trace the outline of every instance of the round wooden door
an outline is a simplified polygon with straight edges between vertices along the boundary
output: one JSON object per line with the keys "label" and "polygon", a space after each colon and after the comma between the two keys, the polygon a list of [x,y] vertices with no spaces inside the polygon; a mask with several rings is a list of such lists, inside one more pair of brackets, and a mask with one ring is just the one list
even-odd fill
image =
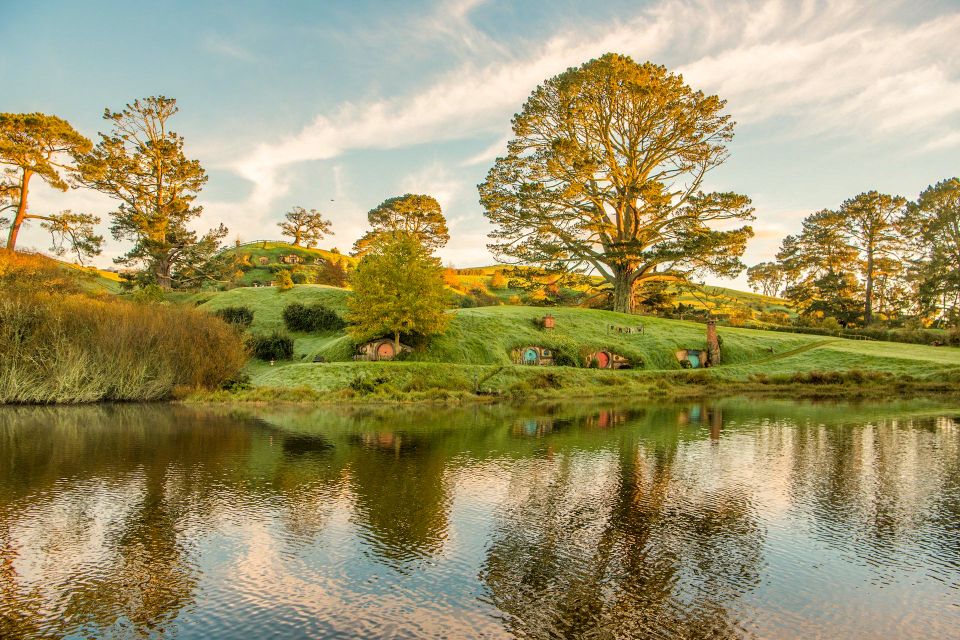
{"label": "round wooden door", "polygon": [[378,345],[376,351],[377,356],[378,360],[386,360],[394,358],[395,353],[394,344],[387,342],[383,342]]}
{"label": "round wooden door", "polygon": [[610,356],[608,352],[600,351],[595,353],[595,359],[596,359],[598,368],[603,369],[607,369],[610,365]]}

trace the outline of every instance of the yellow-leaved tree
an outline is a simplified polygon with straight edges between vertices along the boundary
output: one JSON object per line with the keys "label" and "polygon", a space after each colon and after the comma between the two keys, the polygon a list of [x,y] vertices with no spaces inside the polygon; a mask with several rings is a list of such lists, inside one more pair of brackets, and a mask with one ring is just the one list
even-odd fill
{"label": "yellow-leaved tree", "polygon": [[444,332],[448,319],[445,311],[447,300],[441,263],[420,241],[418,237],[409,233],[381,234],[375,243],[371,244],[368,251],[351,275],[350,282],[354,292],[349,301],[349,332],[356,340],[365,340],[384,335],[391,335],[399,353],[401,333],[429,336]]}

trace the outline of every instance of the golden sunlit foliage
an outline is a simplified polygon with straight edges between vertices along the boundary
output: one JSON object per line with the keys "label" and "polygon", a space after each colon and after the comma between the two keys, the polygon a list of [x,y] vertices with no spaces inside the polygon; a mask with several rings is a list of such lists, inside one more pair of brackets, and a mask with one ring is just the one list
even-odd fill
{"label": "golden sunlit foliage", "polygon": [[163,304],[138,304],[107,296],[96,298],[81,294],[85,274],[39,255],[0,253],[0,403],[89,402],[103,400],[153,400],[171,397],[177,388],[216,388],[238,372],[248,358],[241,337],[233,328],[216,318],[195,309]]}

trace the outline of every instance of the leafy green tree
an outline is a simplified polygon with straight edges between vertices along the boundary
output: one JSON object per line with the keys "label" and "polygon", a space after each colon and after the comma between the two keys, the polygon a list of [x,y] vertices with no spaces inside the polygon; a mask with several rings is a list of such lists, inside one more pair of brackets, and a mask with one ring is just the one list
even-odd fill
{"label": "leafy green tree", "polygon": [[779,295],[785,281],[785,275],[782,266],[775,262],[761,262],[747,269],[747,274],[748,284],[754,291],[759,292],[766,296],[775,297]]}
{"label": "leafy green tree", "polygon": [[439,203],[432,197],[428,195],[404,194],[406,195],[389,198],[367,213],[371,230],[355,242],[353,249],[354,255],[361,256],[368,252],[382,235],[403,232],[413,235],[431,252],[444,246],[449,240],[449,232]]}
{"label": "leafy green tree", "polygon": [[628,57],[610,53],[551,78],[536,88],[513,121],[514,138],[509,142],[507,155],[498,159],[479,188],[481,202],[495,228],[489,248],[503,262],[546,265],[559,270],[592,270],[600,274],[613,290],[613,309],[628,313],[634,305],[634,288],[646,281],[688,282],[696,274],[737,275],[744,267],[739,259],[753,230],[748,226],[718,231],[715,227],[753,219],[749,198],[733,192],[705,193],[701,189],[705,175],[727,159],[726,143],[732,139],[734,124],[722,111],[726,102],[688,87],[681,77],[651,63],[638,64]]}
{"label": "leafy green tree", "polygon": [[135,101],[117,113],[105,109],[104,118],[112,125],[111,133],[101,133],[99,143],[89,152],[78,157],[78,181],[119,201],[119,208],[110,214],[113,220],[111,230],[115,239],[133,241],[133,248],[115,262],[141,268],[140,284],[154,283],[164,289],[195,285],[207,280],[226,280],[233,271],[231,262],[218,255],[227,230],[222,224],[201,236],[187,226],[202,214],[202,207],[195,204],[196,197],[208,178],[199,161],[185,157],[183,137],[168,129],[169,121],[178,111],[176,100],[160,96]]}
{"label": "leafy green tree", "polygon": [[847,323],[854,322],[859,318],[862,307],[860,288],[855,275],[857,267],[857,252],[847,241],[842,221],[837,212],[825,209],[810,215],[803,221],[801,234],[794,236],[785,237],[776,258],[785,276],[784,296],[791,301],[802,315],[821,315],[834,318]]}
{"label": "leafy green tree", "polygon": [[285,221],[278,223],[283,235],[292,237],[294,246],[314,247],[326,235],[331,233],[331,222],[325,219],[320,212],[315,209],[308,210],[298,205],[285,214]]}
{"label": "leafy green tree", "polygon": [[916,282],[922,309],[940,321],[960,322],[960,179],[955,177],[943,180],[923,191],[916,202],[910,203],[903,220],[903,227],[909,238],[913,255],[912,264],[913,277]]}
{"label": "leafy green tree", "polygon": [[356,339],[363,340],[386,334],[393,336],[395,346],[399,353],[401,333],[413,333],[426,336],[442,333],[449,319],[444,312],[447,300],[441,264],[420,241],[419,237],[408,232],[382,236],[370,248],[351,275],[350,281],[354,292],[349,301],[349,333]]}
{"label": "leafy green tree", "polygon": [[65,211],[58,214],[41,215],[28,212],[28,198],[31,179],[36,176],[55,189],[66,191],[70,186],[66,178],[72,169],[71,156],[91,150],[91,142],[72,128],[68,122],[58,117],[39,113],[22,114],[0,113],[0,163],[4,168],[0,181],[0,211],[8,209],[15,211],[12,220],[4,220],[9,227],[6,250],[15,252],[19,232],[26,220],[40,220],[42,227],[51,232],[53,239],[53,250],[61,256],[69,246],[80,260],[100,253],[103,238],[95,233],[94,226],[101,221],[98,217],[88,214]]}
{"label": "leafy green tree", "polygon": [[290,271],[286,270],[282,270],[277,273],[275,280],[276,286],[280,291],[288,291],[294,287],[294,283]]}
{"label": "leafy green tree", "polygon": [[864,324],[869,325],[873,321],[875,281],[877,277],[881,259],[893,257],[903,246],[903,238],[899,226],[906,202],[906,198],[869,191],[843,202],[839,212],[839,219],[846,233],[848,244],[857,251],[859,258],[860,270],[864,285]]}

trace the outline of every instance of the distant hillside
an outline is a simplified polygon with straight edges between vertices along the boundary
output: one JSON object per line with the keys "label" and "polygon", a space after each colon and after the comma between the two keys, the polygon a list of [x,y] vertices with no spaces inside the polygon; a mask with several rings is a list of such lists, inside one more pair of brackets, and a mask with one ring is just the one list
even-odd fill
{"label": "distant hillside", "polygon": [[[296,267],[310,274],[318,271],[325,262],[336,262],[342,264],[347,270],[356,265],[356,258],[329,250],[297,246],[281,241],[256,241],[225,249],[223,253],[240,257],[244,275],[235,283],[241,286],[251,287],[257,284],[264,285],[274,280],[277,268]],[[283,262],[290,256],[296,256],[299,262],[295,263]]]}
{"label": "distant hillside", "polygon": [[[716,316],[731,316],[755,322],[763,322],[763,314],[778,314],[792,317],[796,315],[788,300],[718,286],[706,285],[701,290],[693,291],[685,290],[676,294],[674,308],[681,304],[687,309],[704,309]],[[500,266],[484,266],[456,270],[456,276],[461,285],[457,288],[463,292],[468,292],[479,288],[507,304],[520,302],[527,303],[524,290],[510,288],[494,289],[490,288],[491,280],[496,272],[504,272],[511,268]],[[595,282],[600,285],[603,279],[596,277]]]}

